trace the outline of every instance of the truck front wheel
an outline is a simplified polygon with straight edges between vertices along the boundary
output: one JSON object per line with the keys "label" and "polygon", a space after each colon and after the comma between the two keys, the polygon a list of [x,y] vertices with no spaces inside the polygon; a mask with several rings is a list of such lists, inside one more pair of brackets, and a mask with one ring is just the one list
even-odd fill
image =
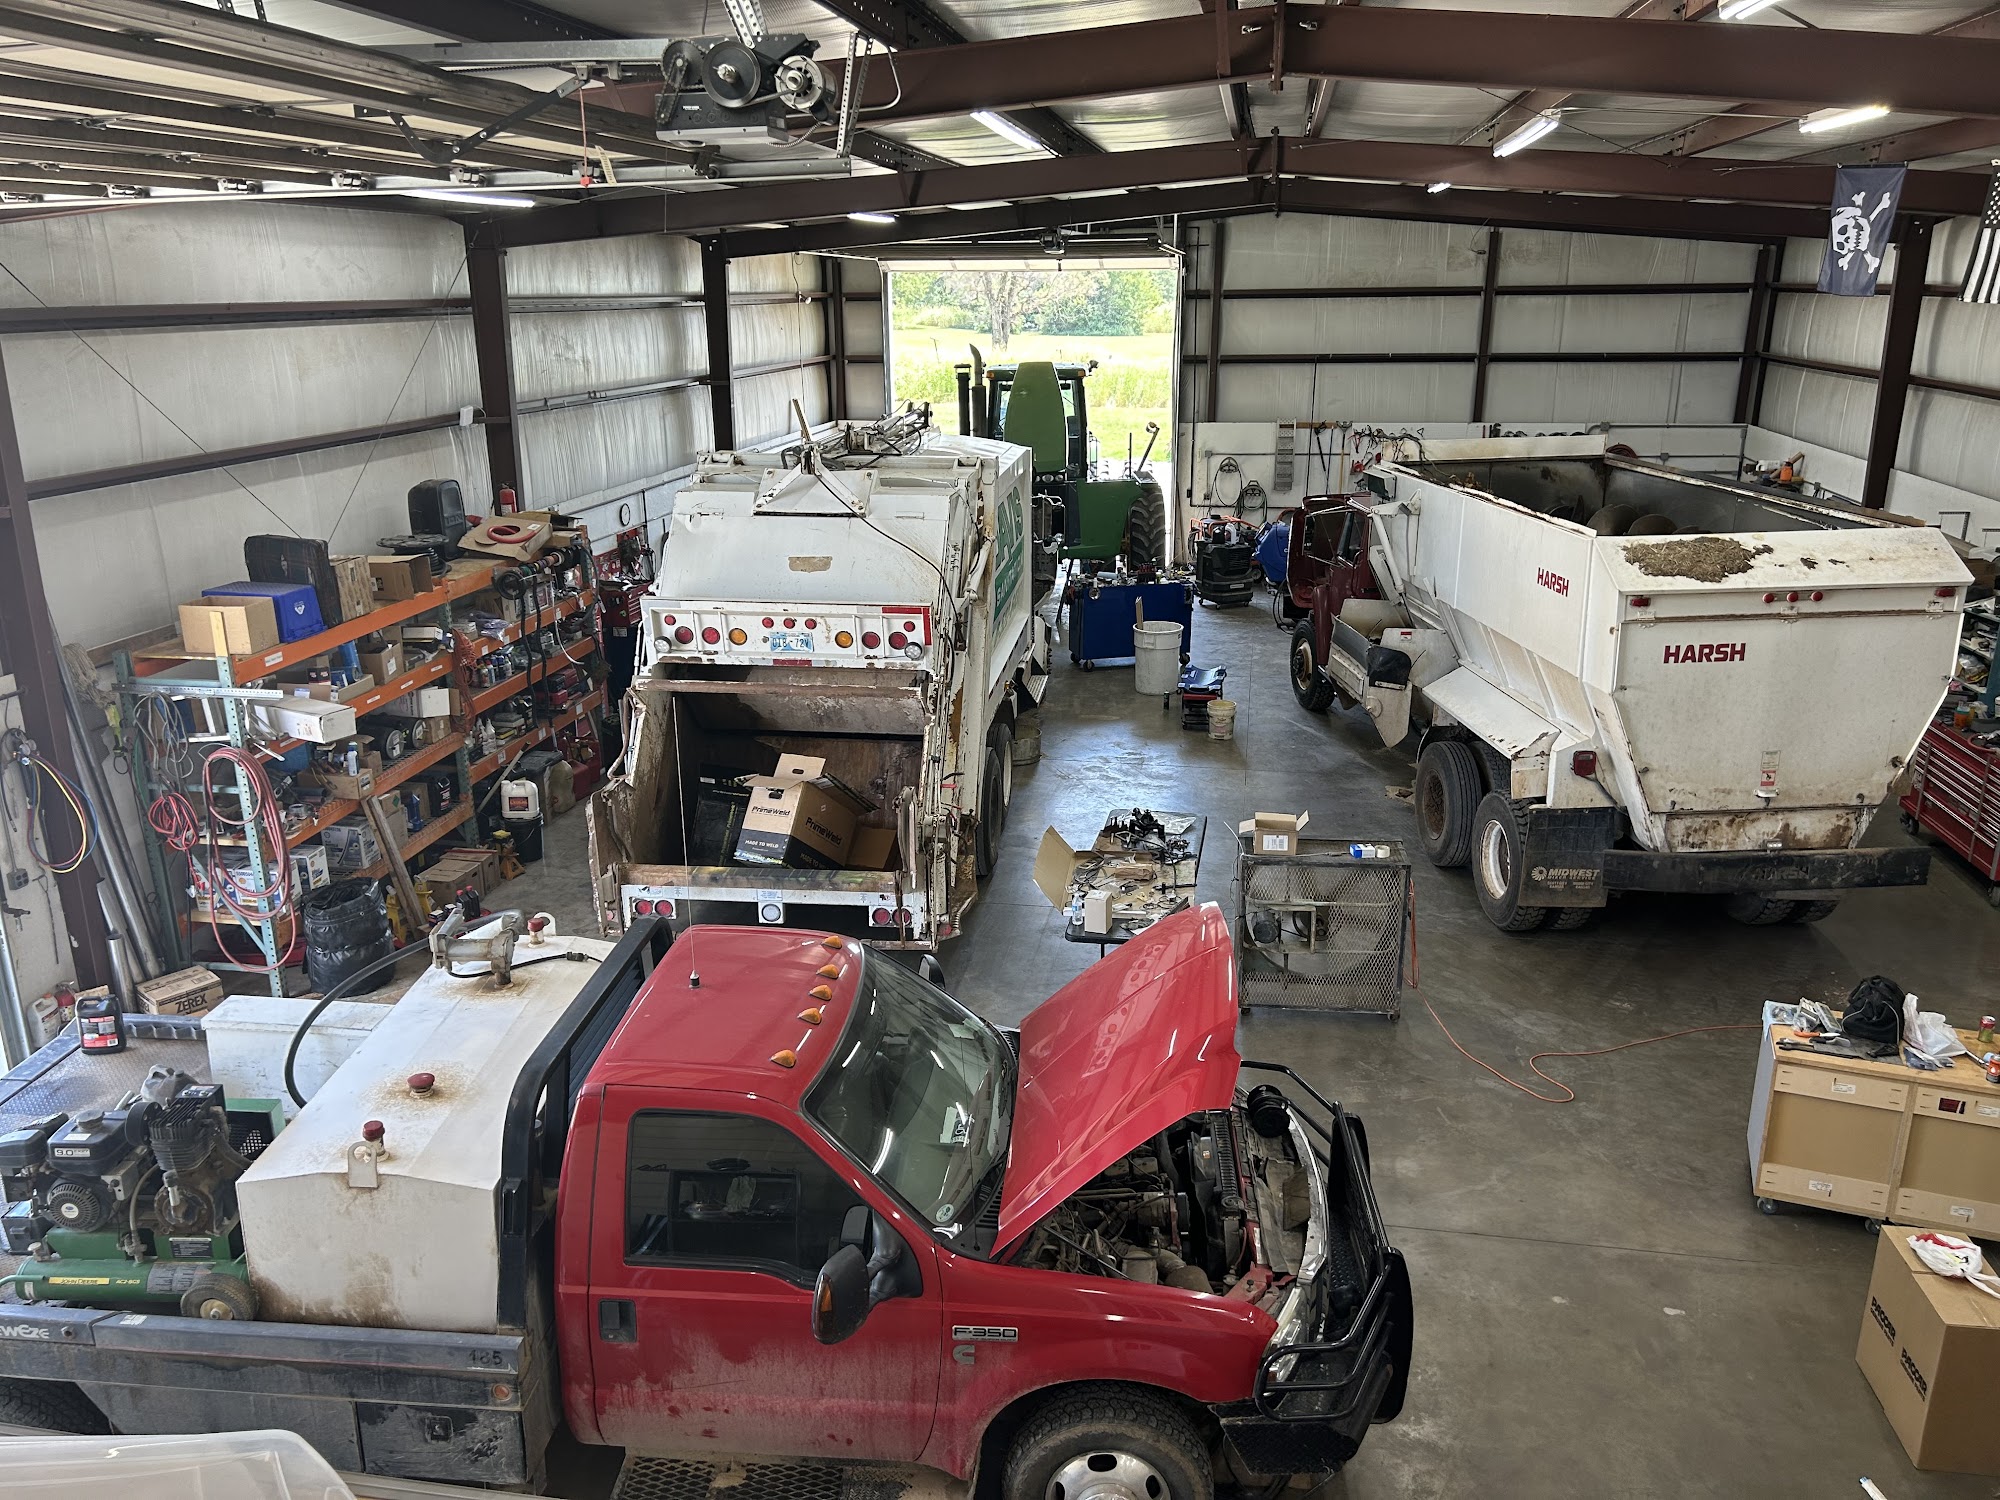
{"label": "truck front wheel", "polygon": [[1212,1500],[1214,1483],[1206,1448],[1189,1419],[1166,1399],[1109,1385],[1063,1393],[1027,1423],[1013,1442],[1006,1465],[1003,1500]]}
{"label": "truck front wheel", "polygon": [[1521,895],[1526,873],[1524,856],[1526,841],[1525,818],[1512,802],[1496,792],[1486,794],[1477,807],[1472,855],[1473,881],[1482,910],[1493,924],[1506,932],[1523,933],[1539,929],[1551,914],[1548,908],[1522,904]]}
{"label": "truck front wheel", "polygon": [[1313,621],[1308,617],[1300,620],[1293,630],[1290,663],[1291,682],[1295,696],[1302,707],[1313,713],[1324,713],[1334,700],[1334,687],[1319,670],[1314,641]]}

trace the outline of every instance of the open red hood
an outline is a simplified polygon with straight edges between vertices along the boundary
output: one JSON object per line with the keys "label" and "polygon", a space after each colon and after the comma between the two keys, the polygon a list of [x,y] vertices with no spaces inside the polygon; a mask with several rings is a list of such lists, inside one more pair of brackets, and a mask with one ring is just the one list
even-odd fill
{"label": "open red hood", "polygon": [[1020,1070],[995,1254],[1014,1244],[1057,1204],[1119,1159],[1188,1114],[1229,1105],[1241,1062],[1233,1041],[1239,1005],[1229,924],[1212,902],[1164,919],[1093,966],[1030,1013],[1022,1025]]}

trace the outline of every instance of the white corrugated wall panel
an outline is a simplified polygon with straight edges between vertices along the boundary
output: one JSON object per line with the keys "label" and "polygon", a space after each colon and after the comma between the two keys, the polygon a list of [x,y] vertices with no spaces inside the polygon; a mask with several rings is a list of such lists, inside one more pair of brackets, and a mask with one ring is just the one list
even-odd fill
{"label": "white corrugated wall panel", "polygon": [[1505,422],[1715,423],[1728,421],[1732,413],[1737,379],[1736,365],[1664,363],[1571,363],[1508,363],[1490,367],[1487,394],[1487,420]]}
{"label": "white corrugated wall panel", "polygon": [[600,391],[705,372],[705,329],[701,307],[691,306],[604,311],[518,312],[512,318],[512,343],[517,401]]}
{"label": "white corrugated wall panel", "polygon": [[1492,348],[1496,352],[1741,352],[1748,306],[1747,294],[1704,293],[1679,296],[1555,295],[1504,295],[1496,298]]}
{"label": "white corrugated wall panel", "polygon": [[1469,363],[1374,366],[1325,366],[1316,371],[1292,366],[1224,366],[1218,420],[1269,422],[1274,412],[1285,413],[1285,420],[1366,420],[1386,422],[1432,421],[1438,413],[1469,411],[1473,376]]}
{"label": "white corrugated wall panel", "polygon": [[411,485],[435,477],[459,477],[471,508],[489,494],[483,433],[476,427],[447,429],[263,462],[36,501],[34,519],[45,585],[58,629],[65,639],[93,645],[174,621],[174,606],[210,587],[244,577],[243,537],[261,532],[328,538],[335,553],[375,553],[379,536],[408,530],[406,495]]}
{"label": "white corrugated wall panel", "polygon": [[530,246],[509,250],[506,259],[509,295],[518,298],[590,295],[700,295],[700,253],[698,243],[684,237],[661,234],[621,236],[562,244]]}
{"label": "white corrugated wall panel", "polygon": [[[1227,288],[1479,285],[1483,275],[1484,230],[1459,226],[1345,218],[1320,215],[1281,215],[1230,220],[1224,250],[1224,279]],[[1205,228],[1194,284],[1207,288],[1210,274],[1206,247],[1213,244],[1213,228]]]}
{"label": "white corrugated wall panel", "polygon": [[643,489],[659,477],[687,463],[711,442],[709,394],[704,386],[524,415],[518,419],[526,493],[538,502],[557,496],[565,507],[585,497],[606,498]]}
{"label": "white corrugated wall panel", "polygon": [[1888,297],[1850,297],[1803,293],[1778,294],[1770,351],[1795,357],[1874,368],[1879,364],[1889,305]]}
{"label": "white corrugated wall panel", "polygon": [[1767,368],[1760,425],[1811,443],[1855,455],[1865,454],[1873,420],[1874,382],[1772,365]]}
{"label": "white corrugated wall panel", "polygon": [[1335,353],[1464,353],[1477,341],[1478,304],[1474,298],[1409,299],[1343,298],[1327,300],[1228,300],[1224,306],[1221,344],[1224,354]]}
{"label": "white corrugated wall panel", "polygon": [[823,364],[779,371],[736,380],[734,412],[738,443],[746,445],[797,430],[797,420],[790,407],[797,400],[809,425],[827,420],[827,370]]}
{"label": "white corrugated wall panel", "polygon": [[1749,281],[1754,273],[1756,246],[1574,232],[1508,229],[1502,233],[1501,285],[1535,285]]}
{"label": "white corrugated wall panel", "polygon": [[[1897,467],[1924,478],[1985,495],[2000,497],[2000,404],[1955,393],[1917,388],[1909,391]],[[1986,379],[1993,379],[1989,364]]]}

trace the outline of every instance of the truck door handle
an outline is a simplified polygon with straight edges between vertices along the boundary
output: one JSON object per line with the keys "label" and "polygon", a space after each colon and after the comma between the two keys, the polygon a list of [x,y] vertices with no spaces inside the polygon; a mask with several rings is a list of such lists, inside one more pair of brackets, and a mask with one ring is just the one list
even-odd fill
{"label": "truck door handle", "polygon": [[634,1303],[629,1299],[600,1299],[598,1307],[600,1337],[604,1342],[621,1343],[636,1343],[636,1316]]}

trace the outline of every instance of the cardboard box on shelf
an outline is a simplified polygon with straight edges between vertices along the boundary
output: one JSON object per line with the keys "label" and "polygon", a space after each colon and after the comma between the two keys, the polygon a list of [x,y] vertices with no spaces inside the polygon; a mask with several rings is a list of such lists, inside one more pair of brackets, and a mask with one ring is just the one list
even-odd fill
{"label": "cardboard box on shelf", "polygon": [[450,689],[440,686],[425,686],[382,705],[375,712],[402,719],[417,719],[448,718],[451,710]]}
{"label": "cardboard box on shelf", "polygon": [[1908,1241],[1924,1231],[1886,1223],[1879,1230],[1873,1272],[1861,1318],[1857,1361],[1915,1468],[2000,1476],[2000,1425],[1992,1420],[1993,1391],[2000,1386],[2000,1300],[1962,1281],[1943,1277],[1925,1267]]}
{"label": "cardboard box on shelf", "polygon": [[295,894],[302,895],[330,884],[331,877],[328,851],[321,845],[308,843],[290,851],[289,861]]}
{"label": "cardboard box on shelf", "polygon": [[483,849],[451,849],[440,856],[424,874],[424,878],[432,882],[435,898],[441,888],[445,897],[471,885],[483,898],[501,883],[498,855],[491,851]]}
{"label": "cardboard box on shelf", "polygon": [[327,853],[330,870],[340,872],[360,870],[381,861],[383,854],[379,841],[365,818],[352,817],[330,826],[320,836]]}
{"label": "cardboard box on shelf", "polygon": [[312,743],[329,744],[352,736],[356,728],[356,716],[353,709],[347,705],[309,697],[293,697],[274,701],[256,701],[251,704],[251,724],[261,734],[287,736]]}
{"label": "cardboard box on shelf", "polygon": [[346,770],[345,746],[335,748],[335,767],[315,767],[309,774],[311,781],[339,798],[355,800],[374,791],[374,781],[384,768],[381,754],[371,749],[361,749],[356,759],[356,772],[350,775]]}
{"label": "cardboard box on shelf", "polygon": [[434,584],[428,558],[421,556],[370,556],[367,561],[372,583],[375,606],[410,599],[430,591]]}
{"label": "cardboard box on shelf", "polygon": [[403,650],[399,642],[389,642],[378,651],[359,651],[358,655],[361,669],[372,676],[378,683],[386,684],[403,674],[405,669]]}
{"label": "cardboard box on shelf", "polygon": [[1258,812],[1250,819],[1238,825],[1238,832],[1249,840],[1249,853],[1259,856],[1294,856],[1299,852],[1301,838],[1309,820],[1309,813],[1302,811],[1297,813]]}
{"label": "cardboard box on shelf", "polygon": [[735,849],[736,857],[745,863],[803,868],[836,869],[848,866],[856,818],[873,805],[827,773],[822,758],[786,754],[771,775],[745,778],[750,797]]}
{"label": "cardboard box on shelf", "polygon": [[330,556],[329,563],[335,577],[343,622],[351,622],[372,611],[376,606],[367,557],[360,555]]}
{"label": "cardboard box on shelf", "polygon": [[223,998],[222,984],[218,976],[206,967],[195,966],[141,982],[137,987],[139,1008],[146,1013],[160,1015],[194,1015],[204,1013]]}
{"label": "cardboard box on shelf", "polygon": [[280,641],[274,605],[269,598],[204,598],[179,605],[179,622],[183,649],[192,654],[219,656],[245,655],[275,647]]}
{"label": "cardboard box on shelf", "polygon": [[290,674],[280,674],[277,680],[278,685],[291,696],[314,698],[329,702],[346,703],[372,690],[376,685],[376,680],[364,672],[360,677],[349,683],[337,686],[329,682],[315,682]]}
{"label": "cardboard box on shelf", "polygon": [[204,597],[263,597],[271,600],[281,642],[304,640],[327,629],[321,613],[317,591],[310,582],[264,582],[240,580],[226,585],[204,590]]}

